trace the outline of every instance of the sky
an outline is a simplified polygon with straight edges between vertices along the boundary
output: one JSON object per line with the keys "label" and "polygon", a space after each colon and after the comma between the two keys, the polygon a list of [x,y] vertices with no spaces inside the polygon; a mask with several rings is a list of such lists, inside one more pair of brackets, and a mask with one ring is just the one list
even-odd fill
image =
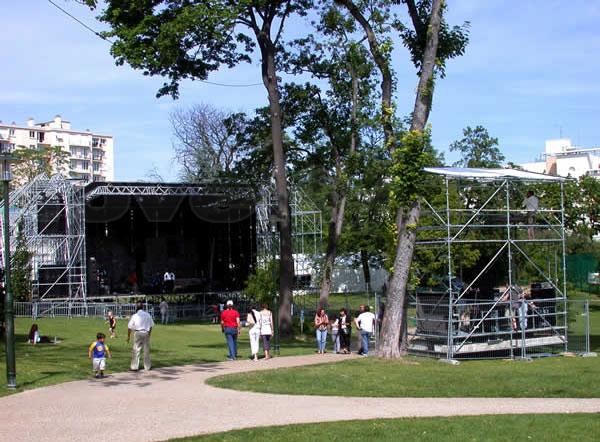
{"label": "sky", "polygon": [[[451,25],[470,21],[470,42],[464,56],[447,62],[445,78],[437,81],[431,118],[433,143],[450,164],[458,158],[447,150],[452,141],[462,138],[462,128],[482,125],[499,140],[500,148],[508,160],[516,163],[530,161],[543,152],[545,139],[571,137],[575,144],[586,147],[600,146],[597,120],[600,115],[600,58],[596,56],[600,51],[600,2],[551,0],[506,1],[500,0],[449,0],[447,20]],[[57,114],[72,122],[72,128],[112,134],[115,140],[115,179],[120,180],[148,180],[154,170],[167,181],[177,180],[178,168],[174,160],[169,114],[176,108],[205,102],[227,110],[249,112],[268,103],[263,86],[243,88],[221,87],[187,80],[181,85],[180,99],[175,101],[169,97],[156,98],[156,92],[164,80],[145,76],[127,66],[116,66],[109,52],[110,45],[72,20],[45,0],[1,0],[0,5],[2,24],[0,31],[0,121],[22,124],[31,116],[37,121],[47,121]],[[412,109],[417,78],[405,49],[399,46],[394,52],[394,70],[398,80],[396,101],[399,113],[406,116]],[[210,81],[232,84],[260,83],[260,65],[255,61],[232,69],[224,68],[208,77]],[[106,29],[94,19],[96,14],[73,0],[53,0],[59,5],[95,29]],[[301,34],[309,25],[297,20],[289,26],[289,34]]]}

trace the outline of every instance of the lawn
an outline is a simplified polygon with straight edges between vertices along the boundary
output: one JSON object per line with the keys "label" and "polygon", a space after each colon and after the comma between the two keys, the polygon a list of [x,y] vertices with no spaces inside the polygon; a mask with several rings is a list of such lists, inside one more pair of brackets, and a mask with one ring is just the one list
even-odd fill
{"label": "lawn", "polygon": [[472,361],[453,366],[428,359],[410,358],[400,361],[391,361],[374,358],[355,359],[339,363],[281,369],[267,372],[253,372],[211,378],[208,383],[215,386],[250,391],[289,394],[391,397],[600,397],[600,384],[597,380],[600,372],[600,360],[596,358],[565,358],[559,357],[527,362],[504,360]]}
{"label": "lawn", "polygon": [[380,420],[354,421],[269,427],[234,431],[194,437],[176,440],[190,442],[206,442],[215,441],[230,442],[251,440],[262,441],[278,441],[283,440],[287,442],[319,440],[324,439],[332,441],[362,441],[366,439],[381,441],[413,440],[424,441],[504,441],[508,442],[537,440],[544,441],[561,441],[576,440],[580,442],[597,440],[600,433],[600,416],[581,414],[563,414],[561,415],[522,415],[478,416],[443,418],[398,419]]}
{"label": "lawn", "polygon": [[[61,342],[57,344],[43,344],[32,346],[26,342],[27,333],[33,321],[25,318],[17,318],[15,330],[17,342],[16,349],[16,358],[18,391],[87,377],[91,375],[91,364],[87,357],[87,347],[94,341],[97,332],[108,334],[106,325],[103,320],[95,318],[51,318],[37,320],[42,335],[46,335],[53,339],[55,335]],[[153,331],[151,339],[153,367],[222,361],[226,359],[227,354],[225,341],[218,325],[191,323],[179,323],[166,326],[157,325]],[[113,359],[107,361],[107,373],[126,371],[129,367],[130,347],[126,342],[126,321],[122,320],[117,323],[117,339],[107,338],[107,342],[113,353]],[[282,344],[281,356],[311,352],[313,348],[312,343],[295,341]],[[240,338],[239,351],[241,357],[249,356],[248,330],[243,330]],[[4,382],[5,364],[5,351],[3,343],[0,349],[0,377]],[[0,387],[0,396],[10,394],[9,390]]]}

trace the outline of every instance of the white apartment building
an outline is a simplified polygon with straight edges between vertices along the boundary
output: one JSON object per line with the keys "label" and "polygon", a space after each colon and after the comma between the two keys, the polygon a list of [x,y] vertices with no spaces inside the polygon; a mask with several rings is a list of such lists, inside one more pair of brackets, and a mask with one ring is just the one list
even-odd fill
{"label": "white apartment building", "polygon": [[573,145],[570,139],[566,138],[547,140],[545,143],[545,152],[541,154],[539,160],[534,162],[524,163],[520,165],[524,170],[558,176],[579,178],[584,175],[588,175],[600,178],[600,148],[584,148]]}
{"label": "white apartment building", "polygon": [[114,163],[113,138],[109,135],[94,133],[88,129],[83,131],[72,129],[70,122],[62,119],[58,114],[54,119],[46,122],[36,123],[31,117],[23,127],[15,123],[7,124],[0,121],[0,141],[12,150],[17,150],[24,147],[33,149],[43,146],[53,147],[60,146],[64,152],[68,153],[68,160],[64,172],[70,178],[80,179],[86,182],[99,181],[114,181]]}

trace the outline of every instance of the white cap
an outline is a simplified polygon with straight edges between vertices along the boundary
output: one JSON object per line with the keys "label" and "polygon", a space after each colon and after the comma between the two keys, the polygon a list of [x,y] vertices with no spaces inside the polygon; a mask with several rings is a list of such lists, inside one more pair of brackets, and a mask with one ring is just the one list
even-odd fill
{"label": "white cap", "polygon": [[226,303],[227,306],[233,306],[234,304],[232,300],[228,300]]}

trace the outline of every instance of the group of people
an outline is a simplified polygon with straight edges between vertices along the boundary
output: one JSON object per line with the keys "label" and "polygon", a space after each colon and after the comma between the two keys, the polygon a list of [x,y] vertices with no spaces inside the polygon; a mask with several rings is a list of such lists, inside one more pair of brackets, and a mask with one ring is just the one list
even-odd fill
{"label": "group of people", "polygon": [[[128,344],[133,336],[133,341],[130,367],[130,371],[136,372],[139,370],[140,358],[143,352],[143,365],[145,370],[151,370],[150,339],[152,330],[155,325],[151,315],[145,311],[143,302],[136,303],[136,313],[132,315],[128,323],[128,329],[127,342]],[[106,365],[106,358],[112,358],[112,354],[109,347],[105,342],[106,337],[104,333],[99,332],[96,336],[96,340],[89,345],[88,350],[88,358],[92,360],[92,368],[96,378],[103,378]],[[110,337],[116,339],[116,329],[117,319],[110,310],[107,315]]]}
{"label": "group of people", "polygon": [[[321,354],[326,354],[327,336],[331,333],[334,353],[350,354],[350,343],[351,331],[354,326],[360,335],[360,347],[358,354],[367,356],[369,352],[369,345],[370,339],[375,331],[376,318],[367,305],[361,305],[359,313],[353,321],[345,308],[340,309],[339,315],[333,314],[329,316],[323,308],[318,310],[314,319],[314,324],[316,332],[317,352]],[[251,357],[252,361],[258,361],[260,342],[262,341],[265,360],[270,358],[270,344],[274,331],[273,315],[266,304],[262,304],[260,311],[256,306],[252,306],[247,313],[245,323],[249,330],[249,334]],[[234,308],[233,300],[228,300],[225,308],[220,316],[221,327],[227,342],[229,360],[234,360],[238,358],[237,340],[241,332],[242,323],[239,312]]]}
{"label": "group of people", "polygon": [[317,351],[320,355],[326,353],[327,336],[329,331],[331,334],[334,353],[341,353],[346,354],[350,353],[350,341],[352,326],[355,326],[360,335],[360,349],[357,353],[367,357],[369,350],[369,342],[371,337],[375,331],[375,316],[370,310],[368,305],[361,305],[358,316],[352,321],[345,308],[340,309],[339,315],[333,314],[329,317],[324,308],[320,308],[317,312],[314,319],[314,324],[316,331]]}
{"label": "group of people", "polygon": [[[262,340],[264,356],[265,360],[270,358],[270,344],[274,331],[273,315],[269,309],[267,304],[262,304],[260,312],[256,306],[252,306],[247,315],[246,320],[246,324],[249,328],[249,335],[251,351],[251,356],[253,361],[258,361],[258,356],[261,339]],[[225,336],[228,348],[228,360],[236,360],[238,356],[237,349],[237,339],[241,331],[240,313],[234,308],[234,304],[231,299],[226,302],[226,309],[222,311],[220,319],[222,330]]]}

